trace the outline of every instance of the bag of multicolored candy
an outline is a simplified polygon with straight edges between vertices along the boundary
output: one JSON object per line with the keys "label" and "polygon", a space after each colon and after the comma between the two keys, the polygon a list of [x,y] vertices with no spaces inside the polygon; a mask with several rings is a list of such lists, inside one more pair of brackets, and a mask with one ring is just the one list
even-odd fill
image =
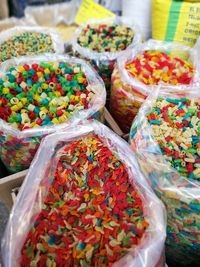
{"label": "bag of multicolored candy", "polygon": [[103,267],[110,266],[160,267],[164,266],[163,252],[165,239],[165,211],[164,206],[151,189],[140,172],[135,158],[128,144],[104,125],[96,121],[93,121],[67,127],[63,132],[55,133],[44,138],[42,143],[33,161],[13,208],[2,243],[2,254],[5,267],[26,266],[99,266]]}
{"label": "bag of multicolored candy", "polygon": [[8,169],[12,172],[17,172],[22,170],[28,168],[40,144],[42,138],[46,135],[59,130],[74,121],[92,117],[103,120],[103,109],[105,104],[106,96],[105,87],[102,80],[92,67],[82,60],[62,55],[48,54],[44,56],[22,57],[6,61],[1,65],[0,86],[0,158]]}
{"label": "bag of multicolored candy", "polygon": [[164,83],[174,87],[176,91],[180,86],[185,85],[186,90],[188,84],[193,84],[198,78],[192,54],[192,49],[178,44],[152,40],[150,40],[134,49],[125,52],[124,55],[118,58],[117,63],[112,75],[111,84],[111,97],[110,106],[111,112],[114,118],[124,132],[128,134],[132,122],[138,111],[142,103],[151,92],[151,90],[155,90],[160,83]]}
{"label": "bag of multicolored candy", "polygon": [[73,49],[75,54],[85,59],[90,61],[97,70],[100,75],[104,81],[107,89],[109,90],[110,86],[110,82],[111,76],[117,57],[123,54],[125,50],[129,49],[134,47],[141,42],[141,35],[138,29],[138,27],[130,23],[128,19],[121,17],[116,17],[100,20],[91,20],[78,28],[74,36],[73,43]]}
{"label": "bag of multicolored candy", "polygon": [[52,29],[44,27],[34,27],[28,26],[30,27],[19,26],[21,27],[14,27],[0,33],[0,64],[5,61],[14,57],[29,56],[38,55],[46,53],[58,53],[62,54],[64,51],[64,43],[58,33],[58,32]]}
{"label": "bag of multicolored candy", "polygon": [[198,87],[197,89],[191,88],[183,93],[179,91],[168,91],[163,88],[152,93],[147,99],[141,108],[133,123],[130,134],[131,147],[136,154],[142,171],[149,179],[156,193],[165,204],[167,209],[167,230],[166,253],[169,265],[176,266],[198,266],[200,261],[200,218],[199,214],[200,208],[200,96]]}

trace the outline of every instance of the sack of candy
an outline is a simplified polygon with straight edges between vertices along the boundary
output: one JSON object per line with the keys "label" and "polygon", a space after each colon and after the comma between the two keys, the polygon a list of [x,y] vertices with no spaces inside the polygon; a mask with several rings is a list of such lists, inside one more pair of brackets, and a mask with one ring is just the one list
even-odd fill
{"label": "sack of candy", "polygon": [[25,266],[113,266],[124,266],[143,267],[164,266],[163,252],[165,239],[165,210],[163,205],[150,188],[140,171],[135,158],[128,144],[104,125],[96,121],[92,121],[70,126],[63,131],[55,133],[44,138],[40,147],[33,161],[13,208],[2,243],[2,254],[5,267]]}

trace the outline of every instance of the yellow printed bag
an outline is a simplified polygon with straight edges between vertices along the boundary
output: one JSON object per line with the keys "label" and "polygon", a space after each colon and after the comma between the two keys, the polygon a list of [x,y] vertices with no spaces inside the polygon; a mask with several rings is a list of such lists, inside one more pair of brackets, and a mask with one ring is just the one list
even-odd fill
{"label": "yellow printed bag", "polygon": [[200,1],[190,0],[191,1],[169,0],[152,0],[152,35],[153,39],[163,40],[168,41],[179,43],[190,46],[193,46],[200,35]]}

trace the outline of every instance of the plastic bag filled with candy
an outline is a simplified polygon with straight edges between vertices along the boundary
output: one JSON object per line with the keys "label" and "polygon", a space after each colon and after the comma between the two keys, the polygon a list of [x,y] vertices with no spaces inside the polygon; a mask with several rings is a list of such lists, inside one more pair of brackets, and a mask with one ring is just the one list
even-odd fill
{"label": "plastic bag filled with candy", "polygon": [[12,172],[16,172],[28,168],[35,153],[38,148],[42,137],[48,134],[58,130],[75,121],[92,117],[103,121],[103,110],[106,98],[106,91],[102,80],[92,67],[82,60],[63,55],[47,54],[44,56],[22,57],[4,62],[1,66],[0,87],[0,157],[8,169]]}
{"label": "plastic bag filled with candy", "polygon": [[17,200],[11,213],[9,222],[2,243],[2,254],[5,267],[24,266],[79,266],[144,266],[148,267],[157,265],[160,260],[159,266],[163,266],[165,262],[161,261],[165,236],[165,211],[164,206],[151,189],[140,172],[134,156],[128,144],[104,125],[96,121],[93,121],[67,127],[63,132],[55,133],[44,138],[42,143],[33,161],[26,178],[19,193]]}
{"label": "plastic bag filled with candy", "polygon": [[199,214],[200,206],[200,96],[198,87],[182,93],[176,91],[172,92],[157,90],[149,96],[141,108],[133,123],[130,134],[131,147],[136,154],[142,171],[149,179],[156,193],[165,204],[167,209],[167,230],[166,253],[169,265],[176,266],[198,266],[200,258],[200,218]]}
{"label": "plastic bag filled with candy", "polygon": [[25,56],[30,56],[37,55],[45,53],[64,53],[64,43],[57,32],[55,30],[44,27],[27,27],[21,26],[19,27],[14,27],[0,33],[0,63],[12,58],[16,57]]}
{"label": "plastic bag filled with candy", "polygon": [[[197,70],[193,60],[192,51],[190,48],[177,44],[153,40],[150,40],[134,49],[125,52],[124,55],[118,58],[117,63],[112,75],[111,84],[111,95],[110,108],[113,116],[123,131],[126,133],[130,131],[132,121],[137,113],[139,108],[149,93],[157,87],[160,82],[174,87],[175,91],[179,88],[183,90],[187,89],[188,84],[193,84],[198,78]],[[183,84],[185,87],[181,88]]]}
{"label": "plastic bag filled with candy", "polygon": [[90,61],[97,70],[100,75],[104,81],[107,89],[109,90],[110,86],[110,82],[111,76],[117,57],[123,54],[125,50],[129,49],[134,47],[141,42],[141,35],[139,30],[137,26],[131,24],[129,20],[123,17],[116,17],[100,20],[90,20],[85,24],[79,27],[75,33],[73,40],[73,49],[75,54],[85,59]]}

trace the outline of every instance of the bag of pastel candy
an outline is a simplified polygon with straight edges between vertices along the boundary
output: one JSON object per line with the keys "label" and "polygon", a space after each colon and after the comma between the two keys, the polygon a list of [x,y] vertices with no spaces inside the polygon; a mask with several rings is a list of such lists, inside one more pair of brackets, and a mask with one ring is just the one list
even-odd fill
{"label": "bag of pastel candy", "polygon": [[199,214],[200,208],[200,102],[199,87],[195,88],[190,87],[188,91],[174,91],[166,90],[162,87],[151,94],[141,108],[137,116],[133,122],[130,134],[130,140],[132,149],[136,153],[141,169],[151,183],[154,190],[167,207],[167,229],[166,252],[167,259],[170,266],[198,266],[200,258],[200,218]]}
{"label": "bag of pastel candy", "polygon": [[9,60],[1,64],[0,89],[0,157],[3,162],[10,172],[17,172],[28,168],[40,144],[42,138],[48,134],[57,131],[76,120],[93,117],[98,119],[103,120],[103,109],[105,104],[106,94],[105,88],[102,80],[91,66],[82,60],[75,58],[71,58],[65,55],[47,54],[43,56],[23,57]]}
{"label": "bag of pastel candy", "polygon": [[96,121],[92,121],[69,126],[64,130],[45,137],[32,163],[13,208],[2,242],[2,254],[5,267],[26,266],[99,266],[104,267],[108,266],[159,267],[164,266],[163,252],[165,239],[165,211],[164,206],[151,189],[140,172],[135,158],[128,144],[104,125]]}

